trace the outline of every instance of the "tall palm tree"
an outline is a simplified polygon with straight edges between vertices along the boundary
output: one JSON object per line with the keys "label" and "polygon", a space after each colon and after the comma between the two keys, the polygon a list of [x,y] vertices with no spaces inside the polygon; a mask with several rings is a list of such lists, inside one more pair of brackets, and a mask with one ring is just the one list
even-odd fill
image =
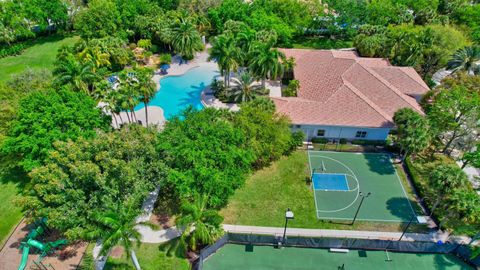
{"label": "tall palm tree", "polygon": [[157,227],[149,222],[136,223],[136,218],[139,213],[138,208],[132,203],[128,203],[126,207],[120,207],[115,211],[109,211],[102,213],[96,213],[94,218],[96,223],[99,225],[97,229],[88,233],[85,237],[91,240],[100,238],[102,242],[102,247],[100,251],[100,255],[105,255],[114,247],[118,245],[123,247],[137,270],[141,269],[133,249],[133,244],[140,245],[141,235],[135,227],[139,224],[154,228]]}
{"label": "tall palm tree", "polygon": [[154,81],[152,79],[153,75],[153,71],[152,70],[147,68],[142,68],[144,69],[137,69],[137,74],[138,84],[137,84],[140,95],[140,101],[144,103],[145,107],[146,126],[148,127],[148,107],[147,105],[155,95],[156,93],[156,85]]}
{"label": "tall palm tree", "polygon": [[84,64],[81,63],[74,58],[72,54],[61,61],[57,62],[53,73],[55,76],[55,82],[59,85],[70,85],[74,91],[84,92],[88,95],[91,95],[91,88],[93,83],[98,77],[93,71],[90,63]]}
{"label": "tall palm tree", "polygon": [[176,222],[183,232],[180,237],[179,246],[185,252],[189,246],[193,251],[197,250],[200,244],[212,244],[221,233],[221,224],[223,219],[216,210],[211,209],[207,209],[208,197],[207,195],[195,195],[193,203],[187,202],[183,203],[181,207],[181,214]]}
{"label": "tall palm tree", "polygon": [[224,83],[225,87],[229,87],[230,75],[231,71],[235,71],[239,68],[242,61],[242,52],[240,48],[236,46],[236,41],[233,35],[227,35],[223,34],[216,37],[212,43],[212,47],[210,50],[209,60],[216,60],[218,65],[221,72],[224,77]]}
{"label": "tall palm tree", "polygon": [[478,62],[480,61],[480,46],[469,46],[471,47],[466,47],[459,50],[454,54],[449,62],[448,61],[447,68],[448,70],[452,70],[454,72],[463,70],[470,74],[480,74],[480,70]]}
{"label": "tall palm tree", "polygon": [[191,60],[194,56],[195,52],[203,50],[203,46],[200,34],[195,27],[189,20],[185,19],[180,19],[179,23],[175,24],[171,32],[171,42],[173,47],[176,52],[180,54],[184,57]]}
{"label": "tall palm tree", "polygon": [[285,58],[285,55],[276,48],[272,48],[270,44],[262,44],[258,43],[253,49],[250,53],[250,57],[251,61],[249,68],[254,74],[262,79],[262,86],[265,87],[265,82],[267,78],[272,79],[276,78],[283,73],[283,66],[279,59]]}
{"label": "tall palm tree", "polygon": [[259,85],[254,85],[255,80],[253,76],[248,72],[244,72],[240,74],[239,79],[235,78],[231,78],[236,84],[230,90],[229,96],[233,97],[235,102],[247,102],[253,100],[257,96],[261,94],[264,89]]}

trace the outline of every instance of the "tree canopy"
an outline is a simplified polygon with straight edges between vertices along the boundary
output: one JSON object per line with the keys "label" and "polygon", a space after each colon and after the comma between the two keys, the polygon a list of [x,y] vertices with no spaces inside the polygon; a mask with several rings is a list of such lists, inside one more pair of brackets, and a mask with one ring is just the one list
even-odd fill
{"label": "tree canopy", "polygon": [[89,138],[95,135],[96,129],[107,130],[110,128],[110,118],[103,114],[101,110],[97,108],[94,100],[82,93],[77,93],[67,90],[49,90],[45,91],[36,91],[29,94],[20,101],[17,117],[11,124],[11,128],[5,141],[3,147],[4,152],[18,154],[21,158],[21,164],[26,171],[28,171],[43,164],[45,160],[48,156],[48,152],[53,149],[53,143],[56,141],[66,141],[70,139],[75,140],[81,137]]}
{"label": "tree canopy", "polygon": [[106,133],[100,132],[95,138],[81,138],[75,141],[56,142],[44,165],[35,169],[30,173],[31,181],[31,186],[19,202],[32,218],[47,217],[49,226],[64,232],[71,239],[88,239],[88,233],[95,231],[102,225],[97,222],[98,213],[113,211],[132,205],[138,209],[148,193],[156,187],[165,175],[165,167],[155,148],[157,141],[156,132],[136,125],[132,125],[112,132]]}

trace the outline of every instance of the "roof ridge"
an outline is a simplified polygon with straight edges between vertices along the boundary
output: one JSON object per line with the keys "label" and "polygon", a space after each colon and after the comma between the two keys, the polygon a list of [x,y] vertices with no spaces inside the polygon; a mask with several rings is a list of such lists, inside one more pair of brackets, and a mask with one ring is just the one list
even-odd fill
{"label": "roof ridge", "polygon": [[396,68],[400,68],[401,71],[409,77],[417,84],[421,86],[423,88],[425,88],[426,85],[426,89],[429,91],[430,89],[427,84],[423,81],[423,78],[422,80],[423,84],[422,84],[414,78],[412,77],[410,73],[403,71],[406,69],[412,69],[416,72],[414,68],[412,67],[398,67]]}
{"label": "roof ridge", "polygon": [[424,113],[422,111],[417,109],[418,104],[415,102],[406,98],[406,95],[405,95],[392,84],[390,83],[377,73],[375,71],[368,67],[363,66],[360,62],[359,65],[373,76],[382,83],[395,93],[399,97],[410,105],[416,110],[422,113]]}
{"label": "roof ridge", "polygon": [[344,80],[344,85],[348,88],[355,94],[363,100],[378,113],[384,118],[389,121],[392,122],[394,122],[393,121],[392,117],[391,117],[378,106],[365,95],[359,90],[349,82],[342,78],[343,82]]}

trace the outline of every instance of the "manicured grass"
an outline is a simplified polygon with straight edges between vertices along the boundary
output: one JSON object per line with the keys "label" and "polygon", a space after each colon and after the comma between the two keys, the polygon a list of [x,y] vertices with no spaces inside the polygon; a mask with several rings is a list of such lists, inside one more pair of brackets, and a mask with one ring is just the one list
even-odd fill
{"label": "manicured grass", "polygon": [[[140,265],[143,270],[171,269],[180,270],[186,270],[190,269],[190,264],[186,259],[180,258],[173,256],[167,256],[165,251],[160,251],[160,244],[152,244],[142,243],[139,247],[135,247],[134,249]],[[125,251],[121,259],[114,259],[110,257],[107,261],[104,269],[107,270],[134,269],[133,263],[132,263],[130,258],[127,258]]]}
{"label": "manicured grass", "polygon": [[293,48],[304,49],[333,49],[348,48],[352,48],[353,46],[353,42],[349,40],[334,40],[326,38],[318,37],[320,38],[311,37],[313,38],[300,38],[296,40],[294,40],[293,44]]}
{"label": "manicured grass", "polygon": [[2,183],[0,178],[0,242],[0,247],[1,247],[15,226],[20,220],[22,216],[22,213],[18,207],[14,205],[12,201],[18,193],[19,191],[17,184],[9,182]]}
{"label": "manicured grass", "polygon": [[34,45],[26,49],[21,55],[8,57],[0,59],[0,69],[3,73],[0,77],[0,81],[6,81],[10,79],[12,75],[22,72],[28,68],[35,69],[52,69],[58,49],[63,45],[71,45],[78,41],[80,37],[69,37],[65,38],[56,36],[51,36],[53,37],[40,38],[36,40]]}
{"label": "manicured grass", "polygon": [[269,246],[254,246],[252,250],[248,251],[245,245],[227,244],[205,261],[203,269],[208,270],[227,270],[246,269],[255,270],[260,269],[264,270],[271,269],[341,269],[341,265],[345,265],[343,269],[356,270],[371,269],[369,270],[397,269],[424,270],[445,269],[460,269],[465,270],[474,268],[469,266],[454,256],[446,254],[422,254],[402,253],[388,252],[388,262],[385,251],[373,251],[351,250],[347,253],[333,253],[326,249],[302,248],[289,247],[280,249]]}
{"label": "manicured grass", "polygon": [[[297,151],[287,157],[285,157],[274,163],[269,167],[255,173],[247,179],[245,186],[236,191],[229,203],[221,212],[225,219],[224,223],[229,224],[267,226],[282,227],[284,224],[284,213],[287,208],[291,208],[295,215],[295,219],[289,222],[289,226],[300,228],[314,228],[335,229],[389,231],[400,231],[403,227],[401,223],[373,222],[356,222],[354,226],[339,222],[322,221],[317,219],[313,196],[313,192],[307,182],[309,175],[309,171],[306,151]],[[422,226],[411,226],[412,230],[417,231],[422,231],[426,228]]]}

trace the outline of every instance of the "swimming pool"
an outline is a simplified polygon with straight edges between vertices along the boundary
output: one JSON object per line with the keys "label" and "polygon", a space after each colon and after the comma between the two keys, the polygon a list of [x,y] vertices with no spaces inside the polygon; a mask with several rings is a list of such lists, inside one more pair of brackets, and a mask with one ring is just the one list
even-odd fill
{"label": "swimming pool", "polygon": [[[178,115],[189,106],[199,109],[203,108],[200,97],[203,89],[210,84],[213,78],[219,75],[218,68],[214,65],[203,65],[191,69],[184,74],[179,76],[168,76],[160,79],[160,89],[148,104],[148,106],[158,106],[163,109],[165,118],[168,120]],[[135,111],[144,108],[144,104],[142,103],[135,107]]]}

